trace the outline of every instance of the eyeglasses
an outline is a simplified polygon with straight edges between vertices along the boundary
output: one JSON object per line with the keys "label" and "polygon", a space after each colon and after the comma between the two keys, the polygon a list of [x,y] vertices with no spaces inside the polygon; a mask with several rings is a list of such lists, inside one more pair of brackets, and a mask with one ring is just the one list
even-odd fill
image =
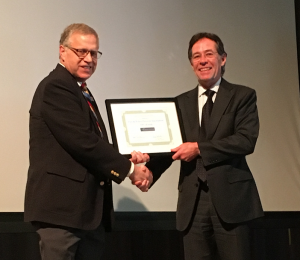
{"label": "eyeglasses", "polygon": [[66,47],[73,51],[80,59],[84,59],[90,52],[92,58],[94,59],[98,59],[102,56],[102,52],[93,50],[82,49],[78,49],[67,46],[64,47]]}
{"label": "eyeglasses", "polygon": [[202,57],[202,56],[208,59],[210,59],[214,58],[216,54],[219,54],[216,52],[211,51],[207,51],[202,54],[198,53],[197,53],[192,56],[192,60],[195,61],[197,61],[201,59]]}

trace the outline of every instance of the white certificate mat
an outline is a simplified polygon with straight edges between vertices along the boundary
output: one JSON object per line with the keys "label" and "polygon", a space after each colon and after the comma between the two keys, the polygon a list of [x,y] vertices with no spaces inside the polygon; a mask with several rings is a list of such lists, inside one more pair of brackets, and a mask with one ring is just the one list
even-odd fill
{"label": "white certificate mat", "polygon": [[144,153],[153,154],[170,153],[172,148],[176,147],[183,143],[181,124],[175,100],[172,98],[167,98],[163,99],[142,99],[120,100],[106,100],[106,104],[111,132],[114,145],[121,154],[127,155],[134,151],[140,151]]}

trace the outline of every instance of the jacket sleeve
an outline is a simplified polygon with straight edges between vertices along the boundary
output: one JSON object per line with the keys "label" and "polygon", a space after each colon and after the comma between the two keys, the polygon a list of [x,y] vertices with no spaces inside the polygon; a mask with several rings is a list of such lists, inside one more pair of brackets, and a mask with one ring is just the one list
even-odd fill
{"label": "jacket sleeve", "polygon": [[173,161],[172,156],[157,156],[150,158],[150,160],[147,164],[146,162],[146,167],[152,172],[153,176],[153,182],[151,186],[157,181],[160,177],[171,165]]}

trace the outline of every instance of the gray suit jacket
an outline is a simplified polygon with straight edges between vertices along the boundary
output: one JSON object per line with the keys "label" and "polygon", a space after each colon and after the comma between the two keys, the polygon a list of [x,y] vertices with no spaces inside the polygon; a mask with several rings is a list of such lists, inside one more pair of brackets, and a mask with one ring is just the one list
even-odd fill
{"label": "gray suit jacket", "polygon": [[[263,216],[263,211],[255,182],[246,161],[245,156],[253,152],[259,132],[259,123],[256,102],[256,95],[254,90],[247,87],[229,83],[222,78],[212,112],[210,123],[208,127],[208,136],[207,141],[200,141],[199,130],[198,87],[177,97],[183,121],[186,138],[186,142],[198,142],[201,155],[201,160],[207,172],[207,180],[211,193],[213,203],[218,213],[222,220],[228,223],[239,223]],[[180,176],[178,185],[179,195],[177,209],[177,228],[180,230],[185,230],[190,222],[195,203],[198,190],[198,179],[196,171],[197,158],[190,162],[181,162]],[[151,159],[147,165],[154,175],[155,182],[165,170],[169,167],[172,162],[171,158],[158,157]]]}

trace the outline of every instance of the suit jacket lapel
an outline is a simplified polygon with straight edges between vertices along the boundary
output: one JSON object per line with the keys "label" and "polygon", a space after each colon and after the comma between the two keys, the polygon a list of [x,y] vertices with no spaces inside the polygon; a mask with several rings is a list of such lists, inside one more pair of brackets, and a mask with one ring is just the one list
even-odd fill
{"label": "suit jacket lapel", "polygon": [[212,139],[213,136],[217,128],[221,118],[230,101],[233,96],[232,88],[231,84],[222,78],[220,85],[214,104],[210,120],[208,129],[207,138],[208,140]]}
{"label": "suit jacket lapel", "polygon": [[[98,128],[95,117],[90,109],[85,97],[84,96],[76,80],[72,74],[63,66],[61,64],[57,64],[56,68],[55,69],[58,73],[62,73],[63,75],[63,77],[68,77],[73,79],[72,88],[74,87],[74,89],[75,89],[82,100],[83,104],[84,102],[88,108],[91,120],[95,126],[96,129],[99,129]],[[108,140],[107,133],[101,116],[98,110],[98,108],[96,102],[94,102],[95,106],[93,104],[95,112],[98,118],[100,127],[103,135],[103,137],[107,142]],[[94,98],[92,95],[90,91],[89,91],[92,97]],[[100,131],[99,134],[100,136]]]}
{"label": "suit jacket lapel", "polygon": [[[94,98],[90,90],[88,90],[91,96],[94,100],[93,104],[94,110],[98,119],[98,122],[102,132],[103,136],[103,137],[107,142],[108,140],[106,129],[102,118],[98,109],[98,107]],[[95,117],[94,116],[92,113],[92,111],[90,111],[90,115],[97,129],[98,129],[98,128]]]}
{"label": "suit jacket lapel", "polygon": [[[197,141],[198,140],[199,130],[200,125],[199,122],[199,115],[198,96],[198,85],[196,88],[187,93],[186,99],[184,105],[185,103],[185,109],[186,113],[183,114],[188,116],[188,120],[190,132],[186,133],[189,140],[193,141]],[[198,123],[195,123],[195,119],[196,121]]]}

